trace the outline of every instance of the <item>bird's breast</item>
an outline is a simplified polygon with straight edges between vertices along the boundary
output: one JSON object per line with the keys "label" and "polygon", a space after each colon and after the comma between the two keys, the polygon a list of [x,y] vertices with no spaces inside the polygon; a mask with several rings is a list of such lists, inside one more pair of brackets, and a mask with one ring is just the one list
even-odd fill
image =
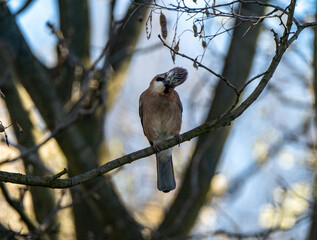
{"label": "bird's breast", "polygon": [[151,114],[149,115],[148,124],[158,141],[161,141],[174,136],[179,133],[181,126],[181,118],[182,114],[181,109],[179,103],[173,100],[166,97],[159,97],[157,98],[153,98],[151,102],[148,106],[150,108],[149,111]]}

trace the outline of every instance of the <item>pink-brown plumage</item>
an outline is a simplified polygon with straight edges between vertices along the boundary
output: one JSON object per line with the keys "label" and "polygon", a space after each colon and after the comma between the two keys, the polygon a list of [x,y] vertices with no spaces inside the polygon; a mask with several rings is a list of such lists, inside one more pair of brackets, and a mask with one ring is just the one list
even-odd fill
{"label": "pink-brown plumage", "polygon": [[[173,89],[177,86],[184,82],[187,77],[187,70],[182,68],[172,68],[169,72],[158,75],[152,79],[149,87],[141,94],[139,102],[140,104],[139,111],[144,133],[152,146],[158,150],[156,145],[161,142],[174,136],[178,136],[181,128],[182,118],[182,105],[178,93]],[[172,153],[171,148],[157,153],[158,181],[158,189],[165,192],[168,192],[176,187],[174,176],[172,161]]]}
{"label": "pink-brown plumage", "polygon": [[167,94],[163,93],[158,93],[154,92],[149,88],[142,94],[140,98],[140,102],[142,107],[143,117],[143,127],[144,133],[148,140],[154,144],[155,144],[161,141],[179,134],[181,126],[182,118],[182,105],[179,98],[177,92],[172,89]]}

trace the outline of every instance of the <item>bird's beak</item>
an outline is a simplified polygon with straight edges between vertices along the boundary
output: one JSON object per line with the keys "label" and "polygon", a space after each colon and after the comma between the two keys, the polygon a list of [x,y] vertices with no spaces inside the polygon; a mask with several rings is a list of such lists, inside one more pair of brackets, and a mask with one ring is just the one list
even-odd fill
{"label": "bird's beak", "polygon": [[163,81],[164,86],[169,86],[170,82],[170,81],[166,79],[164,80]]}

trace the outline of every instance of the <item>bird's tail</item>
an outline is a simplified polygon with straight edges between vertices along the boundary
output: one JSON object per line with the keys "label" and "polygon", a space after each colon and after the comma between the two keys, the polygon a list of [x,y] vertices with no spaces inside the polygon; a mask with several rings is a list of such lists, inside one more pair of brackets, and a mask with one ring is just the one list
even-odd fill
{"label": "bird's tail", "polygon": [[169,149],[156,153],[157,169],[157,189],[166,193],[174,189],[175,189],[176,185],[173,168],[172,155],[172,149]]}

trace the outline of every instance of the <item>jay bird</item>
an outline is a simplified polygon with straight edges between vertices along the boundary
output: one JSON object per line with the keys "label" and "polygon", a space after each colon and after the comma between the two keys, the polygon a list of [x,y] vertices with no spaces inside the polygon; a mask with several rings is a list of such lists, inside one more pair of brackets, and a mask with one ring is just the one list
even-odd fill
{"label": "jay bird", "polygon": [[186,69],[178,67],[176,67],[165,73],[161,74],[154,77],[149,86],[141,95],[139,101],[139,113],[144,133],[152,147],[157,151],[156,155],[157,169],[157,189],[164,192],[168,192],[175,189],[176,185],[173,168],[172,155],[172,148],[161,151],[158,147],[157,144],[163,141],[176,136],[180,142],[180,137],[179,133],[181,128],[182,118],[182,105],[178,93],[173,89],[177,86],[183,83],[187,78],[188,73]]}

